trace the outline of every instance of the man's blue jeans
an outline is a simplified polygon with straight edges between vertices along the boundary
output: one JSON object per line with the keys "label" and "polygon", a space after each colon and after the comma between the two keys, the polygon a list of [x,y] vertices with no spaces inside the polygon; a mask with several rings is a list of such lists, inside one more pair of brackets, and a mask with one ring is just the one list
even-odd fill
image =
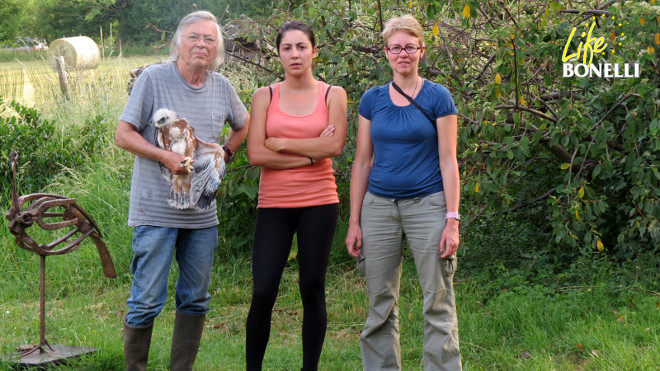
{"label": "man's blue jeans", "polygon": [[125,320],[130,326],[141,327],[150,325],[163,308],[167,297],[167,281],[173,257],[177,260],[179,271],[175,293],[176,308],[178,312],[191,315],[203,315],[207,313],[210,300],[209,287],[214,254],[217,244],[217,226],[201,229],[183,229],[148,226],[139,226],[134,229],[133,242],[134,256],[131,265],[131,271],[134,277],[130,297],[127,301],[128,309]]}

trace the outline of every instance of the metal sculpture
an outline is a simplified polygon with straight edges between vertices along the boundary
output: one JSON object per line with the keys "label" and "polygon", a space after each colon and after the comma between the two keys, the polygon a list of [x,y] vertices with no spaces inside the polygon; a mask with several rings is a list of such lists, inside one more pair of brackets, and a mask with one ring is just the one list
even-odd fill
{"label": "metal sculpture", "polygon": [[[109,278],[116,278],[117,276],[111,256],[102,238],[102,234],[91,216],[76,203],[76,199],[49,193],[39,193],[17,196],[16,178],[18,158],[18,154],[15,150],[10,156],[13,174],[11,206],[5,216],[9,221],[9,230],[15,237],[16,244],[22,248],[35,253],[40,256],[40,341],[39,345],[22,346],[18,348],[20,363],[32,365],[53,362],[60,362],[64,359],[95,351],[95,348],[85,348],[57,345],[51,346],[47,341],[45,335],[45,264],[47,256],[65,254],[77,250],[84,239],[90,237],[96,246],[100,256],[104,274]],[[26,230],[35,223],[44,230],[55,230],[69,228],[62,236],[47,244],[40,244],[27,234]]]}

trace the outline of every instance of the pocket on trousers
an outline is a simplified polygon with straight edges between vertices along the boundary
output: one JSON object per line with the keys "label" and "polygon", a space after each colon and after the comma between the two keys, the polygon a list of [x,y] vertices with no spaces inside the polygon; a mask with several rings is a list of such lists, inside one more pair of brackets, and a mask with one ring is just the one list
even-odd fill
{"label": "pocket on trousers", "polygon": [[366,260],[365,256],[361,252],[357,258],[356,261],[357,269],[360,275],[364,276],[366,275]]}
{"label": "pocket on trousers", "polygon": [[446,264],[445,268],[445,272],[446,272],[451,276],[453,276],[456,270],[457,266],[457,260],[455,255],[453,255],[447,258],[440,258],[444,264]]}
{"label": "pocket on trousers", "polygon": [[446,202],[445,195],[443,191],[441,191],[427,196],[429,201],[432,205],[443,207],[446,207]]}
{"label": "pocket on trousers", "polygon": [[362,207],[371,206],[369,205],[373,204],[376,197],[376,196],[370,193],[371,192],[366,192],[363,198]]}

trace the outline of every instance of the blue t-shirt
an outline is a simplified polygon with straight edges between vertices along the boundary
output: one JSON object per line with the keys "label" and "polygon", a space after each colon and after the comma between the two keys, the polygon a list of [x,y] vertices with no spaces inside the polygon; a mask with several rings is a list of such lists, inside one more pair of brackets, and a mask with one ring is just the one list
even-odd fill
{"label": "blue t-shirt", "polygon": [[[404,106],[396,106],[391,100],[388,89],[390,84],[371,88],[362,96],[358,110],[360,115],[371,121],[370,134],[374,151],[374,161],[369,177],[368,191],[377,196],[394,199],[423,197],[443,190],[442,179],[439,164],[438,141],[436,130],[428,118],[417,108],[411,104]],[[437,118],[458,113],[450,92],[442,85],[425,80],[415,100],[431,118]]]}

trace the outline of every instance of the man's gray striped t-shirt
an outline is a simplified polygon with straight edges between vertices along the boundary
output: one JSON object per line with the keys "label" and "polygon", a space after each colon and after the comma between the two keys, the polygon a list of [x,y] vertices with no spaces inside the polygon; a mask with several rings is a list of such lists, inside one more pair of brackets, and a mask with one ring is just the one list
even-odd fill
{"label": "man's gray striped t-shirt", "polygon": [[[167,108],[176,112],[179,116],[187,119],[200,139],[214,143],[219,143],[226,122],[230,123],[235,127],[242,127],[247,117],[247,111],[229,81],[217,72],[207,72],[204,84],[200,87],[193,87],[182,78],[173,62],[148,66],[137,79],[120,119],[134,125],[139,133],[150,143],[155,144],[153,115],[159,108]],[[132,181],[128,225],[133,226],[148,225],[153,226],[198,229],[218,225],[217,213],[215,205],[205,211],[199,211],[194,209],[180,210],[170,207],[167,201],[170,185],[161,174],[158,162],[135,155]]]}

